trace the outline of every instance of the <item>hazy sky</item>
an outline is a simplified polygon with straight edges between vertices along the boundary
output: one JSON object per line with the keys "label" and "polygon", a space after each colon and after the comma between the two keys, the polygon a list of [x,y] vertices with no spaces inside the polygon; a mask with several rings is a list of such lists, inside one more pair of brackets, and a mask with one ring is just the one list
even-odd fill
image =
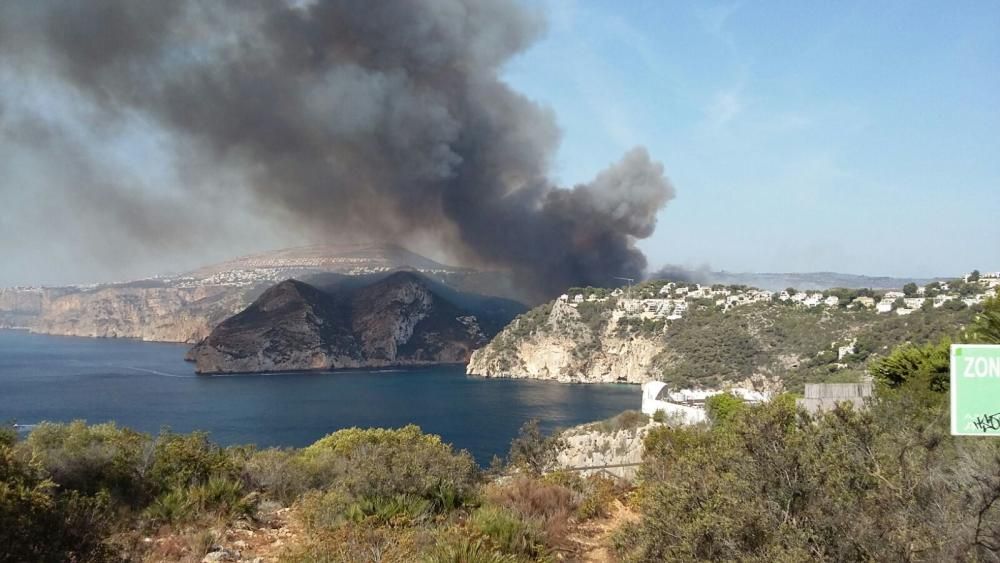
{"label": "hazy sky", "polygon": [[[655,235],[641,243],[653,268],[668,263],[734,271],[832,271],[899,276],[955,275],[975,268],[1000,271],[1000,3],[983,0],[951,3],[885,2],[804,2],[728,3],[644,1],[523,0],[547,15],[548,30],[544,38],[508,65],[503,75],[511,86],[553,110],[563,134],[552,175],[565,185],[588,181],[633,146],[645,145],[673,182],[677,196],[661,213]],[[53,91],[43,80],[0,65],[0,121],[30,107],[72,126],[18,138],[0,138],[0,285],[104,281],[179,270],[249,252],[305,242],[309,237],[284,216],[261,217],[250,202],[190,200],[170,162],[173,146],[137,115],[111,133],[93,126],[91,109],[70,91]],[[93,244],[93,232],[111,221],[143,222],[142,214],[101,213],[101,200],[43,188],[47,184],[83,185],[94,178],[68,177],[57,162],[48,162],[30,147],[42,142],[58,151],[64,143],[63,159],[98,160],[122,174],[113,181],[130,187],[119,195],[152,193],[160,206],[175,206],[177,220],[200,221],[207,209],[228,208],[213,237],[185,237],[185,228],[170,229],[172,240],[156,247],[119,237]],[[159,224],[129,226],[156,231]]]}
{"label": "hazy sky", "polygon": [[549,36],[510,66],[507,75],[512,85],[556,109],[564,134],[555,174],[567,183],[585,180],[625,147],[643,143],[664,164],[678,197],[661,213],[656,235],[641,244],[653,265],[668,262],[736,271],[832,271],[909,276],[951,275],[977,268],[1000,271],[1000,3],[987,1],[932,2],[763,2],[721,3],[647,1],[607,2],[552,0],[539,3],[549,15]]}

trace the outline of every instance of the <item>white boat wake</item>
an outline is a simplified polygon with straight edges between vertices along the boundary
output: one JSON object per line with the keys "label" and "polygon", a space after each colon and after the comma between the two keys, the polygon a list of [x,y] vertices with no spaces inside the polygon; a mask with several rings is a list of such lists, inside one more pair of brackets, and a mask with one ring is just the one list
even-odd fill
{"label": "white boat wake", "polygon": [[193,375],[189,375],[173,374],[156,370],[151,369],[127,366],[119,366],[124,369],[156,375],[165,377],[182,378],[196,378],[199,376]]}

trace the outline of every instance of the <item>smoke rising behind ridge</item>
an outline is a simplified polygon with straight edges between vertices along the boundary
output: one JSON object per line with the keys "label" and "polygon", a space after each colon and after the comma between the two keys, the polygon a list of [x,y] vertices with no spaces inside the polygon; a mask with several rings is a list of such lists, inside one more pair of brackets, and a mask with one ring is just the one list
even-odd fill
{"label": "smoke rising behind ridge", "polygon": [[[0,194],[24,198],[26,188],[64,200],[96,253],[112,248],[108,261],[122,253],[118,240],[136,250],[197,245],[200,239],[240,232],[244,220],[268,222],[324,240],[361,237],[405,244],[414,238],[431,239],[468,265],[509,268],[521,284],[540,294],[553,294],[572,284],[611,284],[615,276],[641,278],[647,263],[633,241],[653,234],[657,213],[674,195],[662,167],[641,148],[632,149],[590,182],[567,189],[552,185],[547,172],[560,137],[554,114],[511,89],[498,77],[504,63],[531,45],[545,29],[539,16],[508,0],[416,0],[404,2],[316,1],[312,2],[108,0],[77,2],[13,0],[0,5],[0,147],[22,175],[58,173],[56,180],[29,187],[0,179]],[[156,142],[132,143],[133,136]]]}

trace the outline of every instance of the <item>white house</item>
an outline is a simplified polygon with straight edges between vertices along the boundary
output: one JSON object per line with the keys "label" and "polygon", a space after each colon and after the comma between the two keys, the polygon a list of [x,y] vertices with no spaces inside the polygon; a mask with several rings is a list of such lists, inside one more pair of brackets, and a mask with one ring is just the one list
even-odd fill
{"label": "white house", "polygon": [[925,298],[918,297],[916,298],[904,298],[904,302],[907,308],[913,309],[917,309],[921,307],[925,301]]}
{"label": "white house", "polygon": [[705,421],[707,417],[704,407],[683,405],[670,401],[666,383],[655,381],[651,381],[642,385],[642,395],[641,412],[651,416],[661,410],[667,417],[677,417],[686,423],[693,424]]}
{"label": "white house", "polygon": [[813,307],[818,306],[821,302],[822,298],[823,298],[821,293],[815,293],[810,295],[803,301],[803,305],[809,307]]}
{"label": "white house", "polygon": [[894,307],[894,300],[882,299],[876,306],[876,312],[882,314],[891,312]]}
{"label": "white house", "polygon": [[838,305],[839,303],[839,297],[831,295],[827,297],[824,301],[825,304],[830,307],[834,307]]}
{"label": "white house", "polygon": [[747,403],[758,404],[768,400],[768,395],[751,389],[733,388],[726,390],[701,390],[687,389],[671,392],[665,383],[657,381],[651,381],[642,385],[642,412],[648,415],[653,415],[658,411],[662,411],[669,417],[676,416],[686,423],[691,424],[706,421],[705,401],[710,397],[727,392],[732,394]]}
{"label": "white house", "polygon": [[875,300],[871,297],[863,296],[855,298],[853,302],[861,305],[867,308],[871,308],[875,307]]}
{"label": "white house", "polygon": [[955,296],[951,295],[943,294],[939,294],[933,298],[933,307],[938,308],[942,306],[947,302],[956,298]]}

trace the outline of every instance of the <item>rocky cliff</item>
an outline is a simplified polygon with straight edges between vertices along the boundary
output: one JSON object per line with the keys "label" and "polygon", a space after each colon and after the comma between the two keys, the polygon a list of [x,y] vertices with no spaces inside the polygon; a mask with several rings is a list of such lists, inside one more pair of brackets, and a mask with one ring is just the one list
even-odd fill
{"label": "rocky cliff", "polygon": [[174,276],[103,285],[35,288],[0,288],[0,328],[19,328],[41,333],[73,336],[134,338],[146,340],[196,343],[205,338],[217,324],[243,309],[267,288],[285,279],[293,278],[312,283],[313,278],[327,283],[332,277],[385,275],[398,269],[415,269],[453,287],[472,292],[508,296],[516,294],[508,276],[495,272],[483,272],[444,265],[396,246],[372,243],[324,245],[285,249],[240,258]]}
{"label": "rocky cliff", "polygon": [[[611,297],[577,302],[563,298],[536,308],[516,318],[487,345],[472,354],[466,373],[490,377],[533,378],[580,383],[665,381],[675,388],[721,388],[731,383],[769,392],[782,387],[798,391],[806,381],[855,381],[865,373],[868,359],[887,352],[903,342],[935,342],[970,322],[977,310],[958,301],[955,306],[923,307],[907,315],[881,315],[860,306],[808,307],[778,302],[745,304],[735,308],[709,299],[689,299],[682,316],[650,312],[645,304],[657,305],[662,299],[641,300]],[[643,285],[631,289],[640,293]]]}
{"label": "rocky cliff", "polygon": [[572,427],[561,432],[559,437],[562,441],[562,446],[557,455],[556,462],[559,467],[580,471],[580,475],[610,474],[627,479],[635,478],[644,452],[644,442],[651,430],[664,425],[637,411],[627,411],[608,420]]}
{"label": "rocky cliff", "polygon": [[89,289],[67,288],[0,289],[0,328],[25,328],[38,333],[91,337],[134,338],[151,341],[196,342],[205,337],[217,323],[245,307],[254,294],[254,288],[225,286],[174,287],[152,284],[146,286],[119,284]]}
{"label": "rocky cliff", "polygon": [[474,299],[449,290],[415,272],[401,271],[376,280],[358,279],[324,288],[293,280],[283,282],[267,290],[248,308],[221,323],[188,353],[199,373],[237,373],[371,367],[466,362],[474,349],[485,344],[495,331],[488,328],[502,325],[522,309],[506,300],[484,298]]}
{"label": "rocky cliff", "polygon": [[[597,383],[618,382],[641,383],[655,378],[656,368],[654,360],[663,349],[662,334],[624,334],[617,330],[617,322],[594,322],[568,303],[558,300],[516,319],[487,346],[474,352],[467,367],[468,373],[490,377],[502,377],[552,379],[563,382]],[[608,318],[615,317],[612,311]]]}

